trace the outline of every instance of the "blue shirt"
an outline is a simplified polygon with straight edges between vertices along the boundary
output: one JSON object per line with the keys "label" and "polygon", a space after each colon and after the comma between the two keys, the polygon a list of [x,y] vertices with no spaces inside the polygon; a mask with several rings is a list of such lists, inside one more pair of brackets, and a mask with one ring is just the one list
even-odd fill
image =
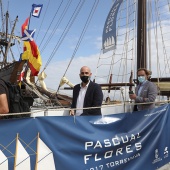
{"label": "blue shirt", "polygon": [[142,90],[143,86],[146,82],[148,80],[143,81],[145,82],[139,84],[138,86],[139,88],[138,89],[137,96],[139,96]]}

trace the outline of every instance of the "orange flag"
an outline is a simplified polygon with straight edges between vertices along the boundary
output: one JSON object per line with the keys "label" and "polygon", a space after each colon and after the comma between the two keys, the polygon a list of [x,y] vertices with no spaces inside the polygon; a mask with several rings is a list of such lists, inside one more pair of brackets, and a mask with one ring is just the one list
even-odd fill
{"label": "orange flag", "polygon": [[23,37],[24,31],[24,30],[28,28],[29,17],[28,17],[23,24],[21,28],[21,31]]}

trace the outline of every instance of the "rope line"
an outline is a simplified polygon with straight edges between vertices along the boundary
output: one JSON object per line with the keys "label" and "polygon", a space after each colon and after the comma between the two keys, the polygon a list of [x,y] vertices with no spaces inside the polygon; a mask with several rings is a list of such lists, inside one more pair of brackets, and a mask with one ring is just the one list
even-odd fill
{"label": "rope line", "polygon": [[16,113],[0,114],[0,117],[3,116],[22,115],[20,114],[24,115],[23,114],[27,115],[28,114],[32,114],[39,113],[43,111],[70,111],[70,109],[77,110],[84,110],[93,109],[102,108],[100,109],[105,108],[113,107],[122,106],[128,106],[141,105],[154,104],[152,103],[157,104],[166,104],[170,102],[170,100],[165,100],[163,101],[150,102],[144,103],[137,103],[126,101],[124,103],[116,104],[106,104],[99,107],[95,107],[79,108],[59,108],[55,109],[57,108],[52,109],[51,107],[51,109],[49,108],[34,111],[28,112]]}
{"label": "rope line", "polygon": [[[42,27],[42,25],[44,21],[45,17],[47,13],[47,10],[49,6],[50,2],[50,0],[49,0],[47,5],[43,19],[40,25],[40,27],[36,37],[36,41],[38,37],[41,29]],[[43,38],[44,38],[44,37],[43,36]],[[43,39],[42,38],[42,40],[43,40]],[[42,41],[41,40],[41,42],[42,42]]]}
{"label": "rope line", "polygon": [[97,3],[96,5],[96,1],[95,1],[88,17],[85,24],[79,39],[77,43],[76,47],[74,51],[70,61],[65,72],[63,76],[64,77],[66,73],[67,72],[70,65],[73,59],[74,58],[77,51],[81,43],[87,29],[93,16],[99,2],[99,0],[97,2]]}
{"label": "rope line", "polygon": [[56,52],[60,46],[65,37],[73,24],[79,13],[81,9],[82,8],[85,1],[79,1],[78,5],[77,5],[76,9],[72,15],[68,23],[67,24],[67,25],[64,30],[60,38],[59,39],[59,40],[53,50],[43,70],[44,71],[54,56]]}

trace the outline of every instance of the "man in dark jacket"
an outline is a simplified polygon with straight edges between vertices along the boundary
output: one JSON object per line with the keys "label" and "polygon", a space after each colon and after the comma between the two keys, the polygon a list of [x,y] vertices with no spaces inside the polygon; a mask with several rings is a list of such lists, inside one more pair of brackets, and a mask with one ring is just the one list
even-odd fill
{"label": "man in dark jacket", "polygon": [[75,108],[77,110],[71,109],[70,111],[70,115],[82,116],[83,115],[101,115],[101,108],[97,108],[93,109],[94,108],[88,109],[84,109],[82,108],[96,107],[100,107],[102,104],[103,98],[103,94],[100,85],[97,84],[90,81],[90,78],[92,74],[90,68],[86,66],[83,66],[80,70],[80,79],[82,80],[81,84],[78,84],[74,86],[73,93],[73,98],[71,108]]}

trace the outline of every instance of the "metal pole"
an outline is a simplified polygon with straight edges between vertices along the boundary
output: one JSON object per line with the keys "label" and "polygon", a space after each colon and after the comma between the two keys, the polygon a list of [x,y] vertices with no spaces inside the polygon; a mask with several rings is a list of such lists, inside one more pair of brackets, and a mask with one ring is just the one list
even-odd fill
{"label": "metal pole", "polygon": [[48,116],[48,110],[47,108],[44,112],[44,116]]}
{"label": "metal pole", "polygon": [[146,53],[147,43],[146,26],[146,0],[138,0],[138,20],[137,29],[138,27],[137,34],[137,69],[142,68],[147,68]]}

